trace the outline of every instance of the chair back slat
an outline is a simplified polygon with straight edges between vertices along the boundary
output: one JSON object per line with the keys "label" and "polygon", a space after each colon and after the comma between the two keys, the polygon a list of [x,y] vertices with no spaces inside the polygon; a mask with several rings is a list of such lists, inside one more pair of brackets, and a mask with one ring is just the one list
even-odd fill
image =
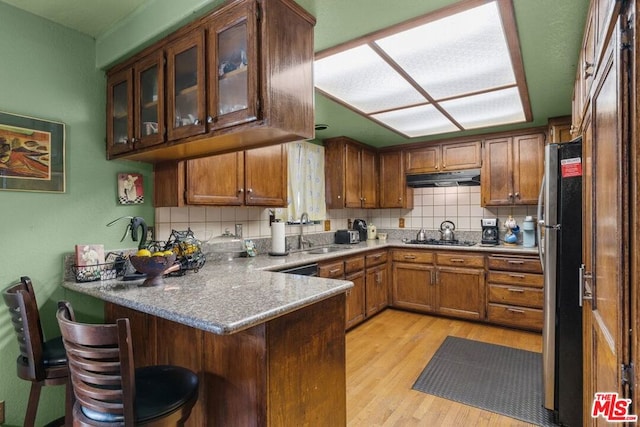
{"label": "chair back slat", "polygon": [[132,350],[129,345],[131,332],[128,319],[118,319],[117,324],[86,324],[75,322],[67,307],[69,303],[62,301],[59,305],[57,316],[67,354],[71,379],[76,399],[82,407],[95,411],[121,417],[126,425],[133,425],[135,418],[133,409],[135,390],[134,367],[132,363]]}
{"label": "chair back slat", "polygon": [[3,293],[3,298],[10,314],[12,323],[15,331],[23,364],[27,367],[26,371],[29,378],[24,378],[33,381],[42,381],[46,377],[43,356],[43,347],[42,334],[37,304],[30,279],[26,285],[23,277],[23,281],[6,289]]}

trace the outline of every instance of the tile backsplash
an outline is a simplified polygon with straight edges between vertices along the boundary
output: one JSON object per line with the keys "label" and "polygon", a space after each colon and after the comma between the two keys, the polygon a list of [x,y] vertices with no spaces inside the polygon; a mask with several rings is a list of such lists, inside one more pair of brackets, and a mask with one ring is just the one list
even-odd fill
{"label": "tile backsplash", "polygon": [[[511,214],[520,226],[527,215],[536,216],[536,206],[498,207],[484,208],[480,206],[480,186],[462,187],[419,188],[414,189],[414,209],[336,209],[327,211],[327,218],[331,223],[331,231],[347,228],[348,219],[362,218],[369,224],[375,224],[378,229],[399,229],[399,218],[404,218],[405,229],[416,230],[423,228],[427,230],[437,230],[443,220],[453,221],[459,231],[481,231],[480,218],[498,217],[500,226]],[[244,238],[261,238],[270,237],[269,209],[254,207],[198,207],[192,206],[177,208],[155,208],[155,224],[156,240],[167,240],[172,230],[185,230],[190,228],[201,241],[214,243],[226,232],[234,234],[236,224],[242,224]],[[304,234],[324,232],[324,224],[305,226]],[[286,226],[287,235],[299,234],[300,227],[295,225]]]}

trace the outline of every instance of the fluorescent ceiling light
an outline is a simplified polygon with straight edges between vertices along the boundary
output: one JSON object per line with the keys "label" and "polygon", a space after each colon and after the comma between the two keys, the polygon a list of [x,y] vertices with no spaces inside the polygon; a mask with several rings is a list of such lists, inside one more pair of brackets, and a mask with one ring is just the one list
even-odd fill
{"label": "fluorescent ceiling light", "polygon": [[366,117],[410,138],[469,129],[473,129],[532,120],[512,5],[510,1],[497,1],[470,0],[352,41],[316,54],[315,66],[315,86],[321,93]]}

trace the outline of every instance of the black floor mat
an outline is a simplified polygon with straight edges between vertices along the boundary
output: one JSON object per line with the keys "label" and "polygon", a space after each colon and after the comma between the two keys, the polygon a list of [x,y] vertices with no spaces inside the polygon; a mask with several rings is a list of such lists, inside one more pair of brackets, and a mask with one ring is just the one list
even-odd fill
{"label": "black floor mat", "polygon": [[429,362],[414,384],[412,389],[504,415],[541,426],[554,426],[552,414],[542,406],[542,354],[513,348],[448,336]]}

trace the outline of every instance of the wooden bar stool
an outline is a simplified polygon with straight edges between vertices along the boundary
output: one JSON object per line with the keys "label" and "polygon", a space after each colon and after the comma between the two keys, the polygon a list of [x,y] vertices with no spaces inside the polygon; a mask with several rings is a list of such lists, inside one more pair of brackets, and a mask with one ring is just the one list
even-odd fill
{"label": "wooden bar stool", "polygon": [[57,316],[68,357],[71,381],[76,400],[73,409],[74,426],[131,426],[135,425],[158,426],[183,426],[198,398],[198,376],[184,367],[163,365],[135,368],[134,363],[129,319],[118,319],[115,324],[84,324],[76,322],[69,302],[59,301]]}
{"label": "wooden bar stool", "polygon": [[[9,310],[14,329],[18,340],[20,353],[17,359],[17,377],[31,382],[29,398],[24,423],[25,427],[34,427],[42,387],[46,385],[67,385],[65,412],[68,420],[70,420],[73,400],[69,379],[69,374],[66,355],[61,337],[58,337],[45,341],[41,325],[39,312],[32,283],[29,277],[24,276],[19,283],[8,288],[3,291],[3,298]],[[65,416],[49,424],[50,425],[64,425]]]}

